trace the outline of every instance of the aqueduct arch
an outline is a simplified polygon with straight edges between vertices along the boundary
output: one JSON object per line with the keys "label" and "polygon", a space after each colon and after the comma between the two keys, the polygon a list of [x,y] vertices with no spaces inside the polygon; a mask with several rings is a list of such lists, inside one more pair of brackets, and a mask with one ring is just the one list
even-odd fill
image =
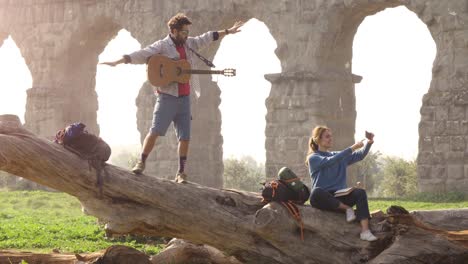
{"label": "aqueduct arch", "polygon": [[7,36],[6,40],[0,40],[0,59],[1,63],[0,68],[0,72],[2,72],[2,79],[0,101],[0,108],[2,112],[11,112],[17,115],[22,120],[24,120],[26,99],[26,89],[31,87],[32,80],[30,70],[26,64],[22,55],[13,37]]}
{"label": "aqueduct arch", "polygon": [[[437,55],[433,69],[433,78],[428,93],[424,96],[421,112],[418,170],[421,190],[468,190],[468,158],[465,150],[468,138],[467,95],[468,29],[466,25],[468,8],[464,0],[443,1],[433,0],[390,0],[372,1],[344,0],[322,1],[241,0],[233,2],[191,1],[171,2],[146,0],[130,1],[90,0],[86,1],[50,0],[35,4],[28,1],[0,1],[0,40],[10,34],[14,35],[29,67],[33,78],[33,87],[28,92],[26,126],[38,135],[49,136],[58,128],[72,121],[80,120],[88,124],[92,131],[99,131],[96,119],[97,100],[94,88],[97,57],[110,39],[121,28],[125,28],[143,45],[149,44],[166,33],[165,21],[173,14],[183,10],[197,22],[193,34],[201,33],[203,29],[220,29],[230,26],[235,20],[256,17],[268,26],[278,45],[276,53],[282,64],[282,73],[266,76],[273,85],[267,103],[266,147],[267,151],[267,175],[274,175],[279,167],[287,165],[303,175],[307,175],[303,163],[310,129],[317,124],[326,124],[334,130],[339,148],[352,143],[356,115],[355,108],[354,85],[361,78],[352,74],[351,62],[353,37],[364,18],[388,7],[403,5],[414,12],[428,27],[437,45]],[[194,118],[190,165],[195,181],[217,187],[222,185],[222,138],[220,134],[219,89],[208,77],[201,77],[202,94],[194,102]],[[152,107],[145,84],[137,100],[139,131],[145,133]],[[166,144],[155,156],[158,161],[151,166],[154,170],[172,176],[175,159],[159,157],[176,151],[169,148],[175,144]],[[213,45],[203,53],[210,58],[214,56],[217,46]],[[79,105],[70,104],[80,98]]]}

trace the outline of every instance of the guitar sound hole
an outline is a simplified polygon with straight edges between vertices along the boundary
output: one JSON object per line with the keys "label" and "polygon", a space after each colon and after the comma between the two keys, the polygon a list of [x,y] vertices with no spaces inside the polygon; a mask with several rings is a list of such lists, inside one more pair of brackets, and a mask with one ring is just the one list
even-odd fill
{"label": "guitar sound hole", "polygon": [[177,68],[176,72],[177,76],[178,76],[182,74],[182,68],[178,67]]}

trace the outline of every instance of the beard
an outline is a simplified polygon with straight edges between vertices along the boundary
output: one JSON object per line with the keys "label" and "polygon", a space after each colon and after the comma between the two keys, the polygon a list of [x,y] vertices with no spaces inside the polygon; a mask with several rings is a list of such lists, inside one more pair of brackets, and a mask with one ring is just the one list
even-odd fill
{"label": "beard", "polygon": [[175,44],[177,45],[181,45],[185,44],[187,38],[185,37],[178,37],[173,40],[175,40]]}

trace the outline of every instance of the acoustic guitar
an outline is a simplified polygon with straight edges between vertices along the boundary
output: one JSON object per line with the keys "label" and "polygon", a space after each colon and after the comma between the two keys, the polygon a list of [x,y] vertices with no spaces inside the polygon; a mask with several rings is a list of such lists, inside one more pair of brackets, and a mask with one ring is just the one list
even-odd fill
{"label": "acoustic guitar", "polygon": [[153,86],[157,86],[159,87],[167,85],[172,82],[184,83],[188,83],[190,79],[191,74],[221,74],[225,76],[232,77],[236,75],[236,69],[212,70],[198,70],[192,69],[188,61],[186,60],[173,60],[165,56],[159,55],[153,55],[149,59],[147,67],[148,80]]}

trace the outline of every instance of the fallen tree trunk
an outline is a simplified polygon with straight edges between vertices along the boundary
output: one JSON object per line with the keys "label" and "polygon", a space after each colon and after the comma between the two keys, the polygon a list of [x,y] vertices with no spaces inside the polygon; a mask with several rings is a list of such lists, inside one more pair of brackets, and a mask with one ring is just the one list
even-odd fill
{"label": "fallen tree trunk", "polygon": [[23,263],[24,260],[28,264],[91,264],[151,264],[148,256],[141,252],[133,248],[119,245],[116,245],[100,251],[89,254],[72,254],[50,253],[52,254],[25,252],[0,250],[0,264],[10,264]]}
{"label": "fallen tree trunk", "polygon": [[201,244],[202,245],[196,245],[187,241],[180,239],[172,239],[166,246],[164,250],[159,253],[151,258],[151,263],[155,264],[168,263],[174,264],[197,263],[224,264],[242,264],[238,260],[233,257],[228,257],[218,250],[210,246]]}
{"label": "fallen tree trunk", "polygon": [[89,254],[85,254],[81,255],[77,254],[69,254],[53,253],[49,254],[45,253],[37,253],[21,251],[4,250],[0,250],[0,264],[12,264],[23,263],[24,260],[28,264],[41,264],[45,263],[50,264],[78,264],[91,263],[95,260],[98,259],[104,255],[104,250],[101,252],[97,252]]}
{"label": "fallen tree trunk", "polygon": [[20,263],[25,260],[29,264],[41,263],[62,264],[76,264],[77,260],[74,254],[46,254],[27,252],[20,252],[12,251],[0,250],[0,264],[5,264]]}
{"label": "fallen tree trunk", "polygon": [[93,215],[106,223],[106,231],[110,233],[123,234],[139,234],[182,238],[197,244],[207,244],[235,257],[243,263],[420,263],[462,263],[468,258],[467,245],[461,242],[468,240],[465,233],[455,234],[456,239],[449,239],[448,235],[429,231],[417,225],[402,224],[394,220],[399,218],[372,218],[371,226],[380,239],[375,242],[364,242],[359,239],[359,227],[358,223],[346,224],[343,214],[317,210],[308,206],[300,206],[304,229],[304,241],[301,241],[299,225],[288,213],[284,206],[274,203],[263,206],[259,194],[232,190],[219,190],[192,183],[178,184],[171,181],[145,175],[136,175],[124,169],[110,165],[106,166],[107,176],[104,177],[102,197],[96,185],[96,175],[87,162],[59,145],[38,137],[22,128],[18,118],[14,116],[0,116],[0,169],[10,173],[67,193],[80,199],[86,213]]}

